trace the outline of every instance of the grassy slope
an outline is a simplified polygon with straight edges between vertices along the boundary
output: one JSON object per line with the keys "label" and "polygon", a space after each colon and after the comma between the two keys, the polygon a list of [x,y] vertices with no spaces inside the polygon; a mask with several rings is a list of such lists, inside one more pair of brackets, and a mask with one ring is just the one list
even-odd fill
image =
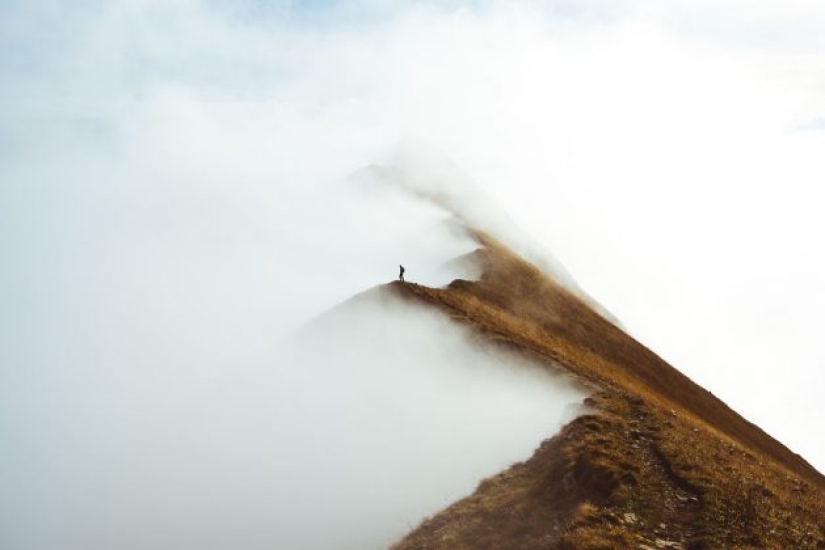
{"label": "grassy slope", "polygon": [[575,419],[553,438],[543,442],[530,459],[482,482],[474,493],[429,519],[393,547],[397,550],[417,548],[503,548],[594,547],[708,548],[727,547],[825,548],[825,479],[805,461],[725,405],[519,257],[489,238],[481,237],[485,247],[477,252],[485,268],[480,282],[455,281],[443,290],[407,283],[394,283],[390,286],[402,296],[440,307],[456,320],[472,326],[493,341],[529,355],[548,368],[567,370],[592,390],[592,413]]}

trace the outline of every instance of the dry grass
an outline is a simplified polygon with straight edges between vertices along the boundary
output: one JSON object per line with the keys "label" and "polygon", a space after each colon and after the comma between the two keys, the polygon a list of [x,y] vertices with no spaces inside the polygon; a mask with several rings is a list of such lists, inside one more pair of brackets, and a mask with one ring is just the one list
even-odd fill
{"label": "dry grass", "polygon": [[588,399],[595,412],[574,420],[553,438],[543,442],[530,459],[482,482],[474,493],[425,522],[393,547],[399,550],[411,548],[722,548],[825,548],[825,478],[803,460],[588,307],[533,266],[482,234],[484,274],[479,282],[455,281],[444,290],[407,283],[390,285],[402,296],[440,307],[458,322],[472,326],[491,341],[526,354],[550,369],[561,369],[572,374],[594,394]]}

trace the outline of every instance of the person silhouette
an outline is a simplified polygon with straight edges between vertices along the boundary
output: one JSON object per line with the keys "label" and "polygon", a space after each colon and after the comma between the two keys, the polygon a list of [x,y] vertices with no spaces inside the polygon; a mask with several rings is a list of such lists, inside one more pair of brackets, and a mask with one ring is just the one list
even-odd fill
{"label": "person silhouette", "polygon": [[405,269],[402,264],[401,266],[400,264],[399,280],[402,282],[404,282],[404,277]]}

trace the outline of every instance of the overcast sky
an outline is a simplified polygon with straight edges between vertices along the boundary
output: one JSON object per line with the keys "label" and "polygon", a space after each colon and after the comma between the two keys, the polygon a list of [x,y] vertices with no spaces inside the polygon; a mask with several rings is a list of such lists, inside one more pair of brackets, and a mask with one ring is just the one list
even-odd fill
{"label": "overcast sky", "polygon": [[[358,187],[348,176],[366,164],[392,164],[400,144],[421,143],[450,157],[485,195],[561,262],[580,285],[620,319],[631,334],[822,470],[825,466],[825,403],[820,396],[825,369],[820,317],[825,304],[825,231],[820,187],[825,178],[825,6],[819,1],[703,1],[397,2],[385,0],[346,2],[93,1],[61,2],[0,1],[0,332],[6,433],[23,427],[9,413],[35,395],[44,402],[62,387],[56,364],[68,357],[91,372],[125,353],[139,356],[129,365],[197,363],[208,356],[217,374],[229,363],[262,363],[269,335],[282,333],[362,290],[394,277],[401,261],[418,280],[472,245],[443,226],[444,214],[418,206],[412,216],[401,199]],[[108,373],[121,383],[135,374]]]}

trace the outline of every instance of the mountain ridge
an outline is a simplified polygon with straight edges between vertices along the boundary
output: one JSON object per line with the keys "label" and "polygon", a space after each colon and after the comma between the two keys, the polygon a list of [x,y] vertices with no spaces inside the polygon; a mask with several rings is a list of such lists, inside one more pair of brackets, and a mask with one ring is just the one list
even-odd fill
{"label": "mountain ridge", "polygon": [[559,434],[543,442],[530,459],[482,482],[476,492],[426,521],[394,546],[396,550],[411,548],[465,548],[640,547],[662,548],[771,547],[825,548],[825,478],[807,462],[656,355],[550,277],[488,235],[477,233],[482,274],[478,281],[455,280],[442,290],[411,283],[394,282],[386,286],[403,298],[436,306],[456,321],[471,326],[490,341],[518,350],[551,370],[570,373],[593,394],[586,401],[593,411],[569,423]]}

